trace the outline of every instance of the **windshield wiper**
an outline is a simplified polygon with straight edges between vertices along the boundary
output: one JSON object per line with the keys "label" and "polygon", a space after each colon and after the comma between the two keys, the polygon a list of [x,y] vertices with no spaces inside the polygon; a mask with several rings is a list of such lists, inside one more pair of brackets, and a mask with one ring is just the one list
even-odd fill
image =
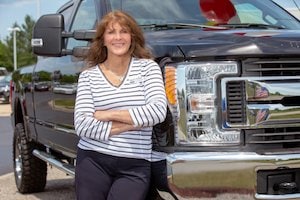
{"label": "windshield wiper", "polygon": [[195,24],[181,23],[168,23],[164,24],[148,24],[140,25],[142,28],[149,29],[165,30],[172,29],[177,29],[198,28],[202,28],[219,29],[228,29],[225,27],[215,26],[211,26],[199,24]]}
{"label": "windshield wiper", "polygon": [[274,25],[264,24],[248,23],[245,23],[241,24],[218,24],[219,26],[232,28],[249,28],[266,29],[284,29],[286,28]]}

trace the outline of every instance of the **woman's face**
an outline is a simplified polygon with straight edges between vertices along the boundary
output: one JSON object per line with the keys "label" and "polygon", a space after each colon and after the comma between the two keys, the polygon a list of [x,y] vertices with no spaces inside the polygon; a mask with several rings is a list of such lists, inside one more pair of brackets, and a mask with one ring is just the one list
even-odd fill
{"label": "woman's face", "polygon": [[117,23],[110,23],[107,27],[104,33],[104,44],[107,48],[108,57],[113,55],[116,56],[124,56],[128,55],[128,53],[131,43],[131,35],[128,29],[124,28],[125,27],[120,26],[120,24],[116,22]]}

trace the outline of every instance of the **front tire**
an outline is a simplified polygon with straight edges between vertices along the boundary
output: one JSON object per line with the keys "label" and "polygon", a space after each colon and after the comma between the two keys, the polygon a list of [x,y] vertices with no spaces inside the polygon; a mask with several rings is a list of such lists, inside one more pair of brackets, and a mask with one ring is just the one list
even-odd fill
{"label": "front tire", "polygon": [[44,190],[46,184],[47,174],[47,164],[43,161],[36,157],[32,153],[36,146],[34,142],[30,142],[27,138],[25,132],[24,126],[22,123],[18,123],[15,127],[13,141],[13,161],[15,180],[17,188],[20,193],[29,193],[40,192]]}

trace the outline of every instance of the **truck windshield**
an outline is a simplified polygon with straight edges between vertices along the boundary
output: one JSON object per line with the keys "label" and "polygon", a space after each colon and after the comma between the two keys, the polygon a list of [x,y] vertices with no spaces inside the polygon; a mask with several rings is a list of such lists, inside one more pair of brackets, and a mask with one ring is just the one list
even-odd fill
{"label": "truck windshield", "polygon": [[[185,28],[189,25],[192,27],[205,27],[210,26],[214,27],[239,28],[263,28],[300,29],[300,22],[286,11],[278,6],[270,0],[189,0],[149,0],[145,1],[137,0],[110,0],[110,5],[112,10],[122,10],[127,12],[133,16],[139,24],[145,27],[175,27],[174,25],[178,24],[180,28]],[[173,24],[173,26],[166,26],[169,24]]]}

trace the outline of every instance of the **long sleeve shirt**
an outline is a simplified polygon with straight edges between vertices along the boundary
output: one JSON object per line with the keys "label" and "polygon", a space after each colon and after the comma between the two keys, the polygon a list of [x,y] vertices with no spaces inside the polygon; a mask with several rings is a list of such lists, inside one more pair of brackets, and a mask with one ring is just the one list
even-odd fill
{"label": "long sleeve shirt", "polygon": [[[82,72],[79,76],[74,115],[75,131],[80,136],[80,140],[78,144],[79,149],[91,150],[110,155],[117,156],[142,159],[151,160],[152,144],[151,138],[152,132],[152,128],[154,125],[164,121],[166,114],[166,108],[167,104],[161,70],[157,63],[149,59],[144,59],[132,58],[127,72],[126,76],[120,86],[116,87],[109,82],[101,71],[98,66],[93,67]],[[117,135],[109,136],[112,125],[112,121],[99,121],[93,117],[95,110],[124,110],[128,110],[135,126],[140,127],[138,130],[127,131]]]}

